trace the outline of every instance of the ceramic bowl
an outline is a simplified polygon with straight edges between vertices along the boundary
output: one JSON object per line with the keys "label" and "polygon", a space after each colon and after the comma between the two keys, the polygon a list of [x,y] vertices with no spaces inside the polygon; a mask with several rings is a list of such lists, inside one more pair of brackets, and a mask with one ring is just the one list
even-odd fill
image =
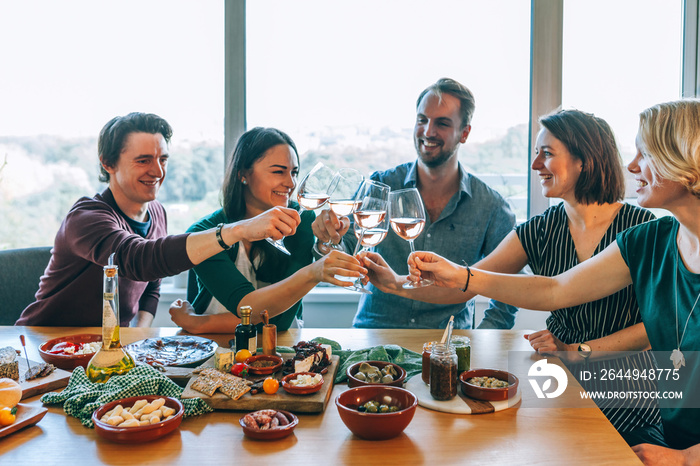
{"label": "ceramic bowl", "polygon": [[245,416],[240,418],[239,422],[246,436],[256,440],[277,440],[289,436],[293,431],[299,422],[297,416],[290,412],[282,410],[274,410],[282,414],[289,420],[289,424],[279,427],[262,430],[251,428],[246,425],[244,421]]}
{"label": "ceramic bowl", "polygon": [[[508,372],[494,369],[474,369],[460,373],[460,383],[462,391],[468,397],[479,400],[488,401],[502,401],[512,397],[516,394],[519,382],[518,378],[514,375]],[[473,377],[491,377],[510,382],[509,387],[499,388],[491,388],[476,386],[467,381]]]}
{"label": "ceramic bowl", "polygon": [[41,357],[44,361],[53,365],[61,369],[70,371],[79,366],[86,368],[89,362],[95,353],[73,355],[57,354],[48,353],[57,343],[68,342],[76,344],[81,343],[98,342],[102,342],[102,335],[96,334],[77,334],[53,339],[46,341],[39,346],[39,352]]}
{"label": "ceramic bowl", "polygon": [[317,373],[307,372],[302,372],[298,373],[295,373],[284,376],[281,380],[281,385],[283,389],[287,392],[291,394],[300,395],[305,395],[314,393],[319,391],[322,386],[324,381],[323,379],[315,385],[311,386],[295,386],[290,383],[290,381],[298,376],[303,374],[308,375],[313,377]]}
{"label": "ceramic bowl", "polygon": [[[283,361],[281,357],[273,355],[255,355],[257,356],[252,356],[246,359],[244,363],[247,368],[249,373],[255,375],[268,375],[273,373],[277,371],[282,367]],[[253,363],[257,361],[270,361],[274,362],[274,365],[267,367],[255,367],[251,365]]]}
{"label": "ceramic bowl", "polygon": [[[417,397],[410,391],[398,387],[382,385],[367,385],[349,389],[336,397],[335,402],[341,419],[351,432],[361,438],[368,440],[383,440],[395,437],[402,433],[412,420],[418,403]],[[388,413],[375,413],[359,412],[358,407],[371,400],[399,407],[399,411]]]}
{"label": "ceramic bowl", "polygon": [[[143,395],[117,400],[104,405],[93,412],[92,419],[94,423],[96,433],[107,440],[118,443],[140,443],[147,442],[162,437],[178,428],[182,421],[184,412],[184,408],[181,402],[175,398],[156,395]],[[165,405],[176,410],[172,418],[144,426],[132,427],[116,427],[100,420],[104,414],[120,404],[125,408],[131,407],[139,400],[146,399],[149,403],[159,398],[165,398]]]}
{"label": "ceramic bowl", "polygon": [[[346,369],[346,374],[348,378],[348,386],[352,388],[360,386],[375,385],[391,386],[402,387],[406,377],[406,371],[399,366],[393,363],[382,361],[364,361],[353,364]],[[397,372],[397,377],[391,382],[384,383],[378,382],[374,383],[357,379],[356,375],[362,363],[367,363],[380,369],[380,370],[384,369],[387,365],[392,365]]]}

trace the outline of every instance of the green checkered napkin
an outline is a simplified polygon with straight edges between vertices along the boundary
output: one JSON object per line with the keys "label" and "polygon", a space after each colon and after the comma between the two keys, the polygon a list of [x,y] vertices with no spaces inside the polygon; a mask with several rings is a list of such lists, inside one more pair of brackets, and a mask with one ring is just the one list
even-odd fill
{"label": "green checkered napkin", "polygon": [[41,397],[41,401],[46,404],[54,404],[63,403],[65,413],[79,419],[82,424],[90,428],[94,427],[91,417],[93,412],[101,406],[112,401],[135,396],[154,395],[166,396],[179,399],[183,403],[185,417],[198,415],[214,411],[201,398],[185,399],[180,399],[183,389],[165,376],[160,372],[148,365],[139,365],[126,374],[112,377],[105,383],[94,383],[89,381],[82,366],[74,369],[67,386],[63,391],[46,393]]}
{"label": "green checkered napkin", "polygon": [[[356,362],[367,361],[386,361],[391,362],[400,366],[407,372],[406,381],[422,371],[422,355],[397,345],[380,345],[368,348],[357,350],[342,350],[340,345],[335,341],[319,337],[310,340],[320,344],[329,344],[333,349],[333,354],[339,356],[339,364],[334,383],[340,383],[347,380],[346,372],[348,367]],[[277,347],[277,351],[281,353],[290,352],[294,352],[293,348],[287,347]]]}

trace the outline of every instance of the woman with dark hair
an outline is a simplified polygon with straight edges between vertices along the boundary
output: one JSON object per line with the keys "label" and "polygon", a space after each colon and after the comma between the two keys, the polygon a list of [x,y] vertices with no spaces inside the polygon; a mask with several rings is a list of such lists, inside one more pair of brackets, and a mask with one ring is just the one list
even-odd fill
{"label": "woman with dark hair", "polygon": [[[653,214],[644,209],[620,202],[624,195],[624,181],[622,165],[612,130],[605,121],[593,115],[576,110],[563,110],[540,118],[541,129],[537,138],[532,169],[539,173],[543,196],[550,198],[561,198],[562,202],[549,208],[543,213],[516,227],[493,252],[476,265],[481,269],[504,273],[517,273],[527,265],[537,274],[552,276],[564,272],[598,253],[615,240],[616,235],[630,227],[654,219]],[[547,318],[547,329],[527,336],[533,348],[543,354],[570,350],[568,362],[581,362],[590,355],[607,348],[611,340],[604,337],[623,331],[622,337],[636,338],[644,333],[634,290],[630,286],[607,298],[554,312]],[[638,402],[635,409],[620,409],[600,404],[602,411],[623,435],[634,430],[658,423],[660,419],[655,401],[649,399]],[[430,287],[418,290],[400,291],[404,296],[431,302],[464,302],[475,294],[457,289]],[[604,369],[635,368],[642,369],[655,367],[647,352],[623,359],[589,362],[590,369],[599,373]],[[380,280],[374,273],[382,271],[382,281],[393,290],[399,291],[402,278],[394,278],[388,269],[377,266],[381,259],[368,253],[365,264],[370,270],[370,280]],[[631,382],[619,381],[620,388],[626,390],[650,390],[655,386],[651,381]],[[589,391],[596,390],[597,380],[580,382]]]}
{"label": "woman with dark hair", "polygon": [[254,310],[250,320],[255,324],[261,321],[260,311],[267,310],[271,320],[281,330],[288,329],[296,317],[302,317],[301,299],[316,285],[322,281],[341,286],[347,284],[333,277],[337,274],[355,278],[365,271],[356,258],[337,250],[313,263],[312,254],[314,236],[310,227],[316,215],[311,211],[298,212],[299,206],[289,200],[295,189],[299,170],[299,161],[296,147],[288,135],[276,129],[256,127],[241,136],[227,166],[222,191],[222,208],[192,225],[188,231],[206,230],[219,224],[252,217],[267,216],[282,232],[286,223],[291,221],[298,225],[295,233],[285,238],[284,243],[291,255],[284,254],[266,241],[251,241],[244,239],[235,244],[228,245],[226,250],[193,268],[196,277],[197,293],[190,307],[187,302],[176,302],[170,309],[172,320],[190,333],[232,333],[240,320],[237,313],[240,306],[249,306]]}
{"label": "woman with dark hair", "polygon": [[[669,375],[657,378],[659,392],[645,394],[659,397],[662,425],[650,430],[644,442],[632,447],[644,464],[700,464],[700,428],[697,411],[700,394],[700,322],[698,308],[700,293],[700,102],[692,98],[655,105],[641,112],[636,142],[637,154],[627,167],[637,182],[638,203],[642,206],[667,209],[672,215],[632,227],[622,233],[601,253],[565,272],[552,277],[499,274],[460,266],[429,252],[416,252],[409,257],[409,269],[414,280],[423,273],[430,273],[440,287],[467,288],[472,292],[531,309],[550,311],[575,306],[590,300],[598,300],[631,286],[635,291],[646,332],[638,342],[620,340],[613,346],[615,350],[634,350],[638,344],[650,345],[655,354],[659,373]],[[598,319],[603,315],[599,313],[586,318]]]}

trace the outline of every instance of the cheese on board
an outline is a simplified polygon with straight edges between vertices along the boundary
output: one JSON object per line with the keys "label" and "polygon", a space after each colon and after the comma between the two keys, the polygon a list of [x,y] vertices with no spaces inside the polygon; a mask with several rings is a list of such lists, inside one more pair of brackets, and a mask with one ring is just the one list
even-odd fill
{"label": "cheese on board", "polygon": [[222,372],[229,372],[234,363],[234,352],[229,349],[218,347],[215,351],[215,368]]}

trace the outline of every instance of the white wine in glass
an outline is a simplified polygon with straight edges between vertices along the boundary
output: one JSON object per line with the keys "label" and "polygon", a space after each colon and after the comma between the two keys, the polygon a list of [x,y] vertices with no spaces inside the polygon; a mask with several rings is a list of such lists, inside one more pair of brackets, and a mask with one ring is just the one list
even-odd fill
{"label": "white wine in glass", "polygon": [[[357,255],[362,246],[369,247],[377,244],[383,240],[388,229],[387,220],[387,212],[390,187],[382,183],[371,180],[365,180],[362,184],[356,198],[359,204],[353,214],[355,222],[355,234],[358,239],[353,255]],[[362,293],[372,294],[363,287],[361,281],[361,277],[354,281],[350,288]],[[372,231],[371,238],[365,239],[365,235],[371,230],[377,230],[379,231]],[[373,245],[369,244],[368,240],[376,242]]]}
{"label": "white wine in glass", "polygon": [[[390,221],[393,231],[401,238],[408,241],[410,245],[411,252],[415,252],[414,241],[422,232],[424,228],[426,217],[421,196],[416,188],[410,188],[391,192],[389,196],[389,211],[391,219]],[[416,282],[408,281],[401,286],[406,289],[413,289],[428,286],[434,283],[432,280],[422,278]]]}
{"label": "white wine in glass", "polygon": [[[297,190],[297,200],[302,210],[313,210],[322,207],[328,200],[330,196],[328,192],[334,172],[322,163],[318,162],[312,169],[302,180]],[[291,255],[284,245],[283,240],[275,240],[271,238],[265,238],[268,242],[287,255]]]}
{"label": "white wine in glass", "polygon": [[326,204],[330,198],[331,184],[335,175],[335,171],[326,166],[322,162],[318,162],[305,177],[301,181],[297,190],[297,200],[303,210],[314,210],[319,208]]}
{"label": "white wine in glass", "polygon": [[[341,217],[348,216],[352,214],[361,203],[356,199],[365,177],[355,169],[347,168],[339,169],[333,178],[329,192],[330,196],[328,202],[331,210],[336,216]],[[339,250],[343,250],[343,247],[330,241],[322,244],[323,248],[319,248],[318,243],[314,245],[316,252],[323,255],[333,249]]]}

